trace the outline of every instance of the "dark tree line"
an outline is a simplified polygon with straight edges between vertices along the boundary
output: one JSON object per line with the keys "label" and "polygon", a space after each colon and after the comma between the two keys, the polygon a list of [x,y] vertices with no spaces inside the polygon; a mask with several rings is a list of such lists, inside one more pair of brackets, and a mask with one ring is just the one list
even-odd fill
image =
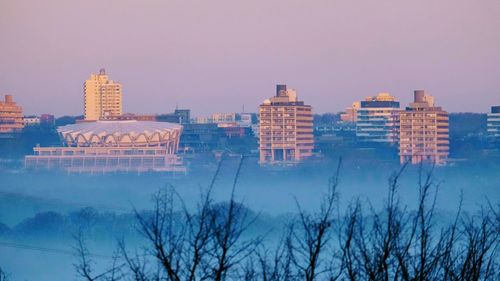
{"label": "dark tree line", "polygon": [[500,218],[499,207],[491,204],[474,214],[465,213],[460,208],[447,224],[436,219],[436,198],[439,185],[434,182],[431,173],[421,173],[418,185],[417,209],[409,209],[398,200],[398,182],[404,168],[390,178],[388,192],[383,208],[378,210],[358,199],[344,211],[340,211],[336,189],[338,185],[340,165],[328,183],[328,188],[316,212],[306,212],[297,201],[297,214],[285,223],[283,229],[272,229],[281,233],[279,241],[267,241],[267,235],[258,236],[247,233],[255,219],[242,204],[236,201],[234,193],[242,166],[241,162],[236,173],[230,198],[226,204],[217,204],[212,199],[211,194],[219,169],[207,190],[201,194],[200,199],[194,211],[187,208],[173,188],[162,189],[153,197],[154,207],[150,212],[136,212],[137,229],[147,242],[147,246],[140,250],[130,251],[123,240],[119,241],[110,269],[102,273],[93,273],[93,263],[82,236],[77,236],[76,252],[78,259],[74,266],[83,280],[155,280],[184,281],[207,280],[262,280],[266,281],[323,280],[404,280],[500,280],[499,259]]}

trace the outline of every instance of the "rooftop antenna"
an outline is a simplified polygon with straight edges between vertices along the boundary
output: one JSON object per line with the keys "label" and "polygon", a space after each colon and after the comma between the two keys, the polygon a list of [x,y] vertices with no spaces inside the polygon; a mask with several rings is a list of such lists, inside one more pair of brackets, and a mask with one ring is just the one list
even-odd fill
{"label": "rooftop antenna", "polygon": [[242,113],[245,113],[245,106],[243,103],[242,108]]}

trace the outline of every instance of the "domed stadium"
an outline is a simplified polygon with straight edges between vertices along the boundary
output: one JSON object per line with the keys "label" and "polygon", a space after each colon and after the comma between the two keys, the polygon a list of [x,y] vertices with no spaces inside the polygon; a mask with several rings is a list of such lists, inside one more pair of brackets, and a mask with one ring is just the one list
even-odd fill
{"label": "domed stadium", "polygon": [[182,126],[177,124],[162,122],[128,120],[124,121],[100,121],[68,125],[60,127],[57,129],[65,145],[69,147],[140,147],[163,146],[177,146],[182,130]]}
{"label": "domed stadium", "polygon": [[34,155],[25,156],[25,167],[29,169],[60,169],[70,172],[86,172],[95,173],[118,172],[182,172],[186,170],[181,158],[176,155],[183,127],[181,125],[164,122],[125,120],[121,121],[106,121],[86,122],[63,126],[57,129],[63,143],[62,147],[34,147]]}

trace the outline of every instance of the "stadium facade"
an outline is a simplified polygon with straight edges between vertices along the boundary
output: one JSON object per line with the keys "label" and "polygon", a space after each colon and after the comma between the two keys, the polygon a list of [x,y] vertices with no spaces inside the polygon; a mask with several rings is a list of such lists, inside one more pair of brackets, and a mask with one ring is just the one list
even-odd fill
{"label": "stadium facade", "polygon": [[87,122],[63,126],[57,129],[62,143],[61,147],[34,147],[34,155],[25,156],[25,168],[30,169],[57,169],[72,172],[89,172],[93,173],[120,172],[159,172],[186,171],[180,158],[176,155],[182,130],[182,125],[163,122],[128,120],[124,121],[105,121]]}

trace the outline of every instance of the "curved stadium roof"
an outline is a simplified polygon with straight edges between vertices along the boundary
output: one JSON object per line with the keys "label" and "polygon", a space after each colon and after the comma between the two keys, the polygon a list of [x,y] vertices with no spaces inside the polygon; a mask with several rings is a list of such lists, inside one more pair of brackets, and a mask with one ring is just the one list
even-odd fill
{"label": "curved stadium roof", "polygon": [[166,144],[173,141],[178,141],[182,130],[182,125],[164,122],[146,121],[126,120],[124,121],[104,121],[88,122],[62,126],[57,129],[63,140],[67,146],[156,146]]}

